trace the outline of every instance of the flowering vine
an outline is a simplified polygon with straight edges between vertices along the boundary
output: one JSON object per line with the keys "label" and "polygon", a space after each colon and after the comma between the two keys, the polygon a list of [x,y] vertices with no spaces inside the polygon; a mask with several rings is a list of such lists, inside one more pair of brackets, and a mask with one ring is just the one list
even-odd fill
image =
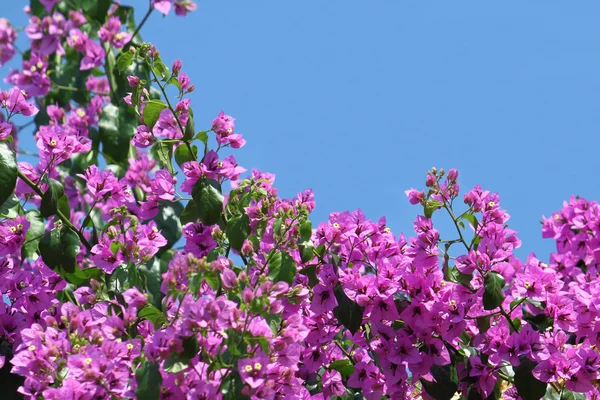
{"label": "flowering vine", "polygon": [[[0,287],[4,300],[0,307],[0,379],[10,392],[32,399],[440,399],[600,399],[600,279],[600,205],[574,196],[560,211],[543,220],[542,236],[556,240],[557,249],[546,262],[532,254],[523,262],[513,254],[521,244],[497,195],[478,186],[461,195],[457,171],[431,168],[423,188],[406,191],[410,203],[423,208],[411,236],[393,236],[384,219],[369,221],[361,211],[331,213],[328,221],[315,225],[309,218],[316,204],[310,189],[288,200],[279,197],[274,175],[238,165],[233,153],[246,144],[232,117],[222,112],[198,130],[190,96],[196,89],[179,59],[168,67],[157,48],[140,40],[141,28],[154,11],[184,16],[198,7],[191,0],[152,0],[139,25],[135,24],[133,8],[111,0],[32,0],[26,11],[30,22],[23,31],[31,43],[19,69],[8,72],[9,90],[0,93]],[[0,18],[0,67],[14,57],[17,28]],[[37,164],[25,163],[18,138],[29,123],[34,124]],[[435,213],[449,218],[456,229],[452,237],[442,238],[431,218]]]}

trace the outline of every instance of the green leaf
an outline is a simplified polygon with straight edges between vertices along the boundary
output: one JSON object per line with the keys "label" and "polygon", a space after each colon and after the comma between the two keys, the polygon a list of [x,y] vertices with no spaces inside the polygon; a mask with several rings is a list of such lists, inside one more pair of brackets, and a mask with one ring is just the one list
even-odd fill
{"label": "green leaf", "polygon": [[300,228],[299,228],[301,240],[305,242],[310,240],[312,236],[312,223],[307,217],[300,225]]}
{"label": "green leaf", "polygon": [[57,208],[67,219],[70,219],[71,213],[70,205],[69,205],[67,196],[64,193],[59,199],[58,201]]}
{"label": "green leaf", "polygon": [[163,368],[165,372],[173,374],[177,374],[189,368],[189,362],[180,359],[177,355],[172,354],[164,361]]}
{"label": "green leaf", "polygon": [[172,77],[168,80],[167,84],[173,85],[177,87],[179,91],[180,95],[181,95],[183,91],[182,88],[181,84],[177,78],[176,77]]}
{"label": "green leaf", "polygon": [[275,335],[279,332],[282,320],[282,315],[280,314],[269,314],[265,316],[266,321],[268,322],[271,329],[274,335]]}
{"label": "green leaf", "polygon": [[326,249],[325,245],[324,244],[320,244],[320,245],[316,247],[315,251],[321,259],[325,255]]}
{"label": "green leaf", "polygon": [[204,225],[213,225],[219,222],[222,213],[224,197],[221,193],[221,186],[218,182],[211,179],[201,178],[195,184],[192,191],[192,196],[195,202],[197,209],[199,218]]}
{"label": "green leaf", "polygon": [[102,147],[103,154],[109,158],[108,162],[118,164],[124,166],[128,158],[130,141],[137,129],[137,118],[134,112],[129,108],[120,108],[112,104],[108,104],[104,108],[98,122],[99,130],[99,136]]}
{"label": "green leaf", "polygon": [[286,252],[278,251],[271,257],[268,264],[269,276],[275,282],[284,281],[291,285],[295,279],[297,267],[295,262],[291,256]]}
{"label": "green leaf", "polygon": [[184,225],[191,222],[196,222],[198,218],[198,210],[195,202],[193,199],[189,201],[181,214],[180,219],[182,225]]}
{"label": "green leaf", "polygon": [[196,336],[194,335],[183,339],[183,352],[179,353],[171,353],[169,357],[165,361],[163,365],[165,372],[176,374],[188,368],[189,368],[191,359],[195,357],[199,351],[199,344]]}
{"label": "green leaf", "polygon": [[481,333],[485,333],[490,328],[491,324],[491,317],[492,316],[488,315],[487,316],[483,316],[479,317],[476,318],[477,327],[478,327]]}
{"label": "green leaf", "polygon": [[46,11],[44,6],[41,4],[40,0],[31,0],[30,3],[31,14],[35,16],[42,17],[46,15]]}
{"label": "green leaf", "polygon": [[468,221],[473,228],[474,229],[476,230],[478,225],[478,222],[476,216],[472,214],[468,213],[464,215],[463,214],[462,218]]}
{"label": "green leaf", "polygon": [[173,255],[173,251],[171,250],[160,255],[160,257],[155,256],[151,261],[139,267],[139,271],[145,279],[146,285],[148,292],[151,296],[151,303],[155,306],[161,308],[161,302],[164,296],[161,290],[161,286],[163,281],[162,276],[168,269],[168,265]]}
{"label": "green leaf", "polygon": [[333,311],[334,315],[339,322],[353,334],[356,333],[362,324],[363,315],[365,309],[350,299],[345,293],[341,285],[338,284],[334,290],[334,294],[338,303],[338,304]]}
{"label": "green leaf", "polygon": [[481,242],[482,238],[482,236],[475,236],[472,241],[473,248],[476,252],[477,251],[479,243]]}
{"label": "green leaf", "polygon": [[148,127],[151,132],[152,129],[160,117],[162,111],[167,108],[167,105],[163,102],[159,100],[151,100],[145,103],[144,110],[142,115],[145,123]]}
{"label": "green leaf", "polygon": [[517,334],[519,330],[520,331],[522,324],[521,320],[517,317],[516,317],[512,320],[513,324],[511,325],[510,324],[510,329],[511,333],[515,331],[513,329],[512,325],[513,325],[517,328]]}
{"label": "green leaf", "polygon": [[160,396],[160,390],[162,383],[162,378],[158,364],[151,363],[147,360],[145,360],[136,371],[136,378],[138,385],[136,392],[137,400],[159,400]]}
{"label": "green leaf", "polygon": [[90,278],[95,278],[93,279],[99,280],[102,274],[102,272],[97,268],[89,268],[82,270],[75,264],[73,272],[65,272],[64,270],[60,270],[60,276],[68,282],[77,287],[81,286],[84,284],[89,284]]}
{"label": "green leaf", "polygon": [[19,215],[18,211],[20,202],[18,198],[13,194],[9,199],[4,202],[0,208],[0,216],[7,218],[11,218],[12,219]]}
{"label": "green leaf", "polygon": [[299,271],[300,274],[307,276],[309,281],[309,285],[311,288],[318,284],[319,280],[316,271],[316,265],[310,265],[300,270]]}
{"label": "green leaf", "polygon": [[537,364],[525,356],[521,356],[519,366],[515,368],[514,384],[519,395],[525,400],[539,400],[546,394],[547,384],[538,380],[532,375],[532,371]]}
{"label": "green leaf", "polygon": [[22,257],[30,259],[37,258],[38,247],[40,240],[44,234],[45,230],[45,224],[38,210],[28,210],[25,215],[30,224],[29,228],[26,233],[25,238],[26,240],[22,248]]}
{"label": "green leaf", "polygon": [[483,302],[485,310],[492,310],[500,306],[505,298],[503,291],[505,281],[501,274],[491,271],[486,274],[484,281],[484,287]]}
{"label": "green leaf", "polygon": [[434,211],[441,207],[443,204],[440,202],[436,200],[428,199],[430,200],[426,200],[424,207],[424,213],[425,217],[430,218],[432,217]]}
{"label": "green leaf", "polygon": [[548,317],[543,313],[538,314],[534,315],[523,309],[523,320],[527,321],[534,329],[540,332],[545,332],[549,328],[553,327],[554,323],[554,318]]}
{"label": "green leaf", "polygon": [[206,145],[208,142],[208,135],[206,131],[201,131],[193,138],[201,141]]}
{"label": "green leaf", "polygon": [[180,216],[183,210],[183,205],[179,202],[172,203],[160,206],[158,215],[153,219],[156,223],[158,228],[167,241],[167,245],[160,249],[158,254],[161,254],[172,247],[181,238],[182,232],[182,226],[180,220]]}
{"label": "green leaf", "polygon": [[[220,289],[221,282],[218,275],[216,274],[205,274],[203,277],[207,284],[216,292]],[[197,294],[198,291],[193,292]]]}
{"label": "green leaf", "polygon": [[183,140],[187,142],[191,141],[193,139],[195,132],[195,128],[193,112],[191,106],[189,109],[189,116],[185,129],[184,135],[182,139]]}
{"label": "green leaf", "polygon": [[547,385],[546,393],[544,399],[551,400],[586,400],[587,398],[586,394],[577,392],[572,392],[565,388],[564,388],[559,392],[554,391],[551,385]]}
{"label": "green leaf", "polygon": [[6,143],[0,143],[0,204],[4,204],[13,194],[16,184],[18,172],[15,152],[9,148]]}
{"label": "green leaf", "polygon": [[455,281],[466,287],[470,287],[470,283],[473,278],[473,274],[465,274],[459,271],[456,267],[452,267],[451,271],[451,275],[452,275]]}
{"label": "green leaf", "polygon": [[[181,168],[183,163],[190,161],[195,161],[197,158],[197,150],[198,152],[197,146],[191,146],[184,143],[178,146],[175,150],[175,159],[178,164]],[[190,152],[190,147],[192,148]]]}
{"label": "green leaf", "polygon": [[238,372],[234,370],[234,371],[225,377],[221,385],[221,392],[223,395],[223,400],[250,400],[250,396],[242,393],[244,385]]}
{"label": "green leaf", "polygon": [[172,163],[172,147],[173,147],[171,143],[165,143],[161,141],[154,144],[154,148],[159,159],[165,168],[172,174],[174,174],[174,169]]}
{"label": "green leaf", "polygon": [[226,233],[230,244],[232,248],[240,252],[245,239],[249,236],[250,232],[250,219],[246,214],[242,214],[231,218],[228,222]]}
{"label": "green leaf", "polygon": [[75,272],[75,267],[76,257],[80,251],[80,240],[78,235],[70,227],[64,226],[61,228],[55,228],[51,231],[45,234],[41,239],[39,243],[39,248],[42,259],[47,266],[55,270],[64,269],[67,273],[71,273]]}
{"label": "green leaf", "polygon": [[117,59],[117,67],[119,71],[121,73],[127,69],[133,64],[134,60],[134,55],[130,53],[127,51],[123,52]]}
{"label": "green leaf", "polygon": [[282,219],[277,219],[273,224],[273,232],[275,236],[281,236],[282,227],[283,221]]}
{"label": "green leaf", "polygon": [[420,380],[425,391],[432,397],[437,400],[448,400],[452,399],[458,388],[458,377],[456,368],[452,363],[447,365],[441,366],[435,365],[430,368],[431,373],[435,379],[435,382],[431,382],[424,379]]}
{"label": "green leaf", "polygon": [[342,375],[343,379],[347,379],[354,373],[355,367],[349,359],[341,359],[333,362],[329,365],[329,370],[334,370],[338,371]]}
{"label": "green leaf", "polygon": [[170,71],[166,65],[159,59],[154,61],[154,65],[152,69],[157,76],[162,78],[163,81],[167,79],[170,75]]}
{"label": "green leaf", "polygon": [[298,247],[300,252],[301,260],[302,264],[310,261],[315,257],[314,254],[314,244],[309,240],[304,242],[298,243]]}
{"label": "green leaf", "polygon": [[59,200],[64,194],[64,189],[63,185],[59,182],[53,179],[49,179],[48,188],[43,195],[41,200],[40,213],[42,217],[46,218],[56,214],[58,208],[58,204]]}

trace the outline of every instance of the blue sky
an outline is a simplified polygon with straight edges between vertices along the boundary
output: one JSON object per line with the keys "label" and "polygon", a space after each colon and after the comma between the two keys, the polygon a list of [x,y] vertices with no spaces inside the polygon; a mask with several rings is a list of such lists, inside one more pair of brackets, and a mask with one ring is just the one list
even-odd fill
{"label": "blue sky", "polygon": [[[275,173],[281,194],[288,197],[308,187],[315,190],[317,205],[313,221],[325,220],[329,212],[360,208],[373,220],[385,215],[394,232],[410,233],[418,208],[409,205],[403,191],[411,187],[423,187],[426,171],[432,166],[459,169],[463,191],[477,184],[501,194],[502,206],[513,216],[509,224],[519,232],[524,246],[516,253],[524,258],[531,250],[544,257],[553,249],[553,242],[541,239],[540,218],[558,209],[572,193],[591,199],[600,198],[599,170],[600,74],[600,3],[596,1],[573,2],[541,0],[498,2],[465,1],[457,2],[333,0],[322,1],[200,1],[198,11],[185,18],[153,14],[143,31],[144,40],[155,43],[168,64],[178,57],[197,88],[192,98],[197,128],[207,127],[221,109],[235,117],[237,129],[249,143],[235,155],[241,165]],[[3,6],[0,14],[22,27],[27,21],[21,11],[25,1],[15,1]],[[144,14],[146,1],[139,1],[138,18]]]}

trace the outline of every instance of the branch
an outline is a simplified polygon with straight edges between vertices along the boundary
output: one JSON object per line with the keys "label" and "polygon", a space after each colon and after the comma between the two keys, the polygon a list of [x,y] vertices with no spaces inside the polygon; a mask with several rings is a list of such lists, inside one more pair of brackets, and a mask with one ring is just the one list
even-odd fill
{"label": "branch", "polygon": [[471,250],[469,245],[466,242],[463,236],[460,228],[457,222],[457,220],[451,208],[449,208],[447,204],[444,203],[443,207],[446,209],[450,216],[458,232],[460,239],[460,240],[464,245],[468,252],[469,251]]}
{"label": "branch", "polygon": [[[85,246],[88,251],[91,251],[92,247],[82,233],[77,230],[77,229],[65,215],[59,210],[57,210],[57,215],[61,221],[75,232],[76,232],[80,239],[81,243]],[[32,181],[21,171],[19,169],[18,174],[19,178],[23,180],[29,187],[40,196],[44,196],[44,192]]]}
{"label": "branch", "polygon": [[122,51],[120,52],[127,51],[128,46],[132,43],[135,37],[141,30],[144,25],[154,10],[153,6],[152,8],[152,3],[150,3],[149,8],[147,12],[138,26],[132,35],[130,40],[122,47]]}

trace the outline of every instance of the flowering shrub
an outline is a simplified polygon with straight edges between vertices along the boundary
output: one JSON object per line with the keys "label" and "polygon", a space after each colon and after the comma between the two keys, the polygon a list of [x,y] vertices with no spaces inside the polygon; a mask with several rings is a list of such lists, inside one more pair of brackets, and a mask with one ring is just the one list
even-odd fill
{"label": "flowering shrub", "polygon": [[[190,0],[153,0],[139,27],[134,23],[133,8],[108,0],[32,0],[25,32],[31,43],[20,69],[9,72],[10,90],[1,93],[0,138],[0,287],[5,301],[0,306],[0,382],[8,396],[18,393],[32,399],[376,399],[598,399],[600,372],[600,205],[574,197],[561,210],[543,221],[543,236],[556,240],[557,250],[546,263],[531,254],[524,263],[512,254],[521,245],[497,194],[476,187],[460,196],[457,170],[429,170],[423,190],[407,190],[409,202],[422,207],[411,238],[393,235],[383,219],[369,222],[360,211],[332,213],[328,221],[314,227],[309,217],[316,204],[310,190],[292,199],[279,198],[272,174],[241,168],[230,151],[246,144],[232,117],[222,112],[198,131],[189,96],[195,87],[178,59],[168,68],[155,47],[140,40],[140,29],[152,11],[182,15],[197,9]],[[17,161],[19,129],[13,121],[28,117],[34,122],[38,165]],[[0,66],[14,56],[15,28],[0,19]],[[446,214],[456,227],[456,237],[441,238],[431,219],[434,212]]]}

